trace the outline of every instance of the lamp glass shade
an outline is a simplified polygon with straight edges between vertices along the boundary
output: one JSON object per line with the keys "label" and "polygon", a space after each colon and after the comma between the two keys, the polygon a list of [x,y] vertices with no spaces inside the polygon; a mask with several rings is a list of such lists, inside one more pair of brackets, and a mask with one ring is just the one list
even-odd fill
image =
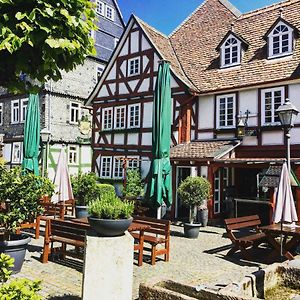
{"label": "lamp glass shade", "polygon": [[51,132],[47,129],[45,128],[41,130],[40,134],[42,142],[44,143],[48,142],[51,135]]}
{"label": "lamp glass shade", "polygon": [[290,99],[286,99],[286,101],[283,105],[279,106],[276,112],[278,115],[281,123],[283,127],[288,128],[289,128],[293,127],[297,116],[299,112],[295,106],[288,100]]}

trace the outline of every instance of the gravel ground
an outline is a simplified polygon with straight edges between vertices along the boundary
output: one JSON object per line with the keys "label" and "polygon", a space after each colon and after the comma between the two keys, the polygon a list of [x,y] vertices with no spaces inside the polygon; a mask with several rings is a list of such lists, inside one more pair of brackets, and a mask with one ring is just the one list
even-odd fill
{"label": "gravel ground", "polygon": [[[225,229],[218,227],[209,227],[201,228],[198,239],[194,240],[184,238],[183,233],[183,227],[179,225],[172,225],[171,229],[170,256],[170,262],[158,261],[154,267],[150,263],[150,256],[145,256],[143,266],[139,268],[134,260],[133,299],[137,299],[139,284],[153,278],[169,279],[189,284],[196,285],[201,284],[222,286],[232,282],[238,282],[246,275],[266,266],[263,262],[267,250],[259,250],[255,253],[256,261],[251,262],[242,260],[238,253],[230,258],[225,256],[231,244],[229,239],[225,237]],[[38,279],[42,280],[42,294],[44,299],[80,299],[82,278],[82,262],[70,259],[42,264],[39,260],[42,252],[43,236],[38,240],[32,239],[21,273],[14,276],[19,277],[26,277],[32,279]]]}

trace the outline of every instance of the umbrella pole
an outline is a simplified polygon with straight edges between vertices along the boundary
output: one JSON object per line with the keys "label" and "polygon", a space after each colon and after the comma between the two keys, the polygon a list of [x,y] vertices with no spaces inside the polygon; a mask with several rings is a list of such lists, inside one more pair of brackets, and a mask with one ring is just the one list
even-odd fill
{"label": "umbrella pole", "polygon": [[162,211],[162,206],[159,206],[157,209],[157,219],[161,219]]}
{"label": "umbrella pole", "polygon": [[280,241],[280,245],[281,249],[280,247],[280,252],[281,262],[283,259],[283,244],[282,233],[283,227],[283,223],[281,220],[281,228]]}

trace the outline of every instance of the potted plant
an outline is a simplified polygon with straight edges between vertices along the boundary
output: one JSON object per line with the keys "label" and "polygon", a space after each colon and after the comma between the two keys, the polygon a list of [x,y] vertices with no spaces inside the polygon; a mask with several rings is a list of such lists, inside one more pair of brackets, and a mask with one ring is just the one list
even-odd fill
{"label": "potted plant", "polygon": [[79,218],[87,217],[88,215],[87,209],[87,205],[91,202],[99,198],[100,190],[96,174],[92,172],[88,173],[80,173],[77,175],[71,176],[71,183],[74,197],[76,202],[75,211],[76,217]]}
{"label": "potted plant", "polygon": [[54,190],[50,180],[44,177],[38,176],[31,173],[22,174],[21,168],[14,168],[9,170],[4,167],[0,167],[0,200],[1,204],[0,221],[2,233],[0,243],[0,253],[5,253],[14,258],[15,262],[13,270],[15,273],[21,270],[25,255],[28,243],[30,242],[30,236],[23,234],[16,234],[17,231],[24,222],[33,223],[37,216],[41,214],[43,210],[39,200],[46,190],[49,193]]}
{"label": "potted plant", "polygon": [[186,237],[191,238],[197,238],[199,234],[199,229],[202,224],[195,224],[194,222],[197,210],[197,206],[203,205],[201,204],[210,197],[211,186],[208,180],[202,177],[193,177],[189,176],[181,183],[178,189],[178,194],[182,202],[190,207],[189,219],[189,223],[184,223],[184,232]]}
{"label": "potted plant", "polygon": [[126,182],[125,187],[123,191],[123,196],[127,199],[136,199],[142,197],[144,194],[144,184],[143,184],[140,172],[136,169],[128,169],[126,173]]}
{"label": "potted plant", "polygon": [[112,192],[108,192],[96,201],[90,203],[88,207],[88,211],[90,215],[88,219],[91,226],[100,236],[119,236],[123,234],[127,230],[131,223],[133,219],[132,214],[134,210],[134,203],[129,201],[123,201],[119,198]]}

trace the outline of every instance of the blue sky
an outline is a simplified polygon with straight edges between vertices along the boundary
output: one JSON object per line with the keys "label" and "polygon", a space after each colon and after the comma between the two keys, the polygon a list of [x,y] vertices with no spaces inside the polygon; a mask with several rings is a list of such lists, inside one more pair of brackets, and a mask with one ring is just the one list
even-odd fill
{"label": "blue sky", "polygon": [[[126,23],[132,12],[133,13],[155,28],[166,34],[168,34],[174,30],[181,22],[203,2],[202,0],[118,0],[119,5]],[[230,2],[242,12],[245,12],[259,8],[278,2],[279,0],[230,0]]]}

